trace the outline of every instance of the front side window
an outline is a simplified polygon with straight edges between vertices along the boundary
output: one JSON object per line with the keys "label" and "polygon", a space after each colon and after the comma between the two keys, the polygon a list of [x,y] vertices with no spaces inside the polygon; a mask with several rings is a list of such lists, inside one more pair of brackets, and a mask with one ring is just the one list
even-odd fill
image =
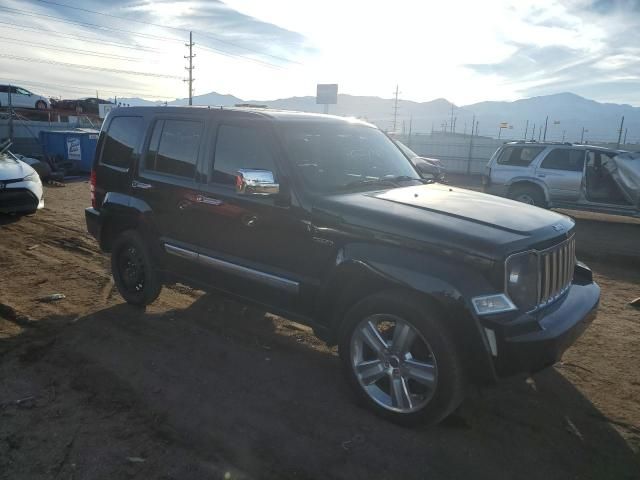
{"label": "front side window", "polygon": [[259,169],[268,170],[275,173],[275,164],[270,147],[269,137],[266,131],[260,128],[249,126],[221,125],[218,130],[212,176],[211,181],[215,183],[234,185],[238,169]]}
{"label": "front side window", "polygon": [[585,153],[584,151],[573,149],[553,149],[546,157],[541,164],[541,168],[559,170],[580,172],[583,170]]}
{"label": "front side window", "polygon": [[197,121],[177,120],[160,120],[155,123],[149,148],[148,154],[145,160],[145,169],[151,171],[188,178],[194,178],[202,133],[202,123]]}
{"label": "front side window", "polygon": [[113,118],[106,132],[105,137],[101,160],[102,164],[128,169],[138,157],[140,152],[139,148],[143,134],[143,117],[123,116]]}
{"label": "front side window", "polygon": [[30,95],[30,92],[22,88],[17,87],[19,88],[16,89],[18,94],[25,95]]}
{"label": "front side window", "polygon": [[497,163],[502,165],[519,166],[525,167],[529,166],[534,159],[544,150],[544,147],[536,146],[507,146],[509,147],[504,147],[498,158]]}
{"label": "front side window", "polygon": [[379,188],[381,184],[389,185],[400,182],[420,182],[420,177],[410,162],[397,146],[378,129],[362,125],[326,125],[310,122],[283,127],[283,136],[290,161],[307,186],[312,190],[325,193],[334,192],[357,187],[362,188],[368,185],[373,189]]}

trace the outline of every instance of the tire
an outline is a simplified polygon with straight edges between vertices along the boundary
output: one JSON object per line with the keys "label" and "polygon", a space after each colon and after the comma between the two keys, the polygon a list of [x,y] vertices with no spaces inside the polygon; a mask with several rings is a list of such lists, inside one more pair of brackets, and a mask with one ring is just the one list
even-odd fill
{"label": "tire", "polygon": [[111,258],[111,265],[114,282],[119,292],[126,302],[133,305],[144,306],[151,304],[160,294],[163,285],[156,270],[149,250],[141,236],[135,230],[127,230],[119,235],[113,243]]}
{"label": "tire", "polygon": [[47,108],[47,106],[45,102],[41,100],[38,100],[35,105],[36,109],[41,110],[46,110]]}
{"label": "tire", "polygon": [[[434,308],[430,308],[411,295],[401,291],[387,291],[367,297],[356,304],[345,315],[340,334],[339,352],[343,369],[359,403],[382,417],[404,426],[433,425],[441,421],[454,411],[463,400],[466,383],[460,357],[457,351],[451,334]],[[378,336],[372,329],[373,324],[377,326]],[[378,351],[369,345],[377,343]]]}
{"label": "tire", "polygon": [[542,208],[547,208],[547,204],[543,194],[538,187],[527,185],[517,185],[511,189],[509,193],[509,198],[524,203],[536,206]]}

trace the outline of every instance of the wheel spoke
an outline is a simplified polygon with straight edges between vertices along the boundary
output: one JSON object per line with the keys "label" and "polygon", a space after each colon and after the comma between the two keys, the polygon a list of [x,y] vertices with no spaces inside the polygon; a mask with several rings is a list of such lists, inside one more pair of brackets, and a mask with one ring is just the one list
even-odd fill
{"label": "wheel spoke", "polygon": [[409,351],[412,344],[416,336],[415,332],[409,324],[403,322],[397,321],[395,325],[391,347],[393,351],[399,354],[403,354]]}
{"label": "wheel spoke", "polygon": [[356,373],[364,385],[369,385],[375,383],[382,378],[385,374],[385,370],[382,362],[376,359],[377,360],[364,361],[359,364],[355,366]]}
{"label": "wheel spoke", "polygon": [[433,364],[421,362],[412,359],[405,361],[406,376],[411,379],[426,386],[433,387],[435,383],[435,368]]}
{"label": "wheel spoke", "polygon": [[364,342],[379,356],[387,349],[387,344],[381,336],[378,330],[374,324],[370,321],[361,329],[360,333]]}
{"label": "wheel spoke", "polygon": [[412,404],[410,395],[407,386],[406,382],[404,378],[400,376],[391,376],[390,380],[392,405],[396,408],[403,409],[408,409],[412,408]]}

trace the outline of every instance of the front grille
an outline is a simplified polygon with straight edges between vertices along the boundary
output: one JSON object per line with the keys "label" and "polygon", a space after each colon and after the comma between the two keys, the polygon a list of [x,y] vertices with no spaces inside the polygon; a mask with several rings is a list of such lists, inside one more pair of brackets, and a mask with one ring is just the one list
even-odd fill
{"label": "front grille", "polygon": [[38,200],[34,194],[27,189],[21,189],[5,188],[0,191],[0,211],[5,212],[10,212],[15,209],[24,210],[35,210],[38,205]]}
{"label": "front grille", "polygon": [[576,262],[575,251],[575,236],[572,236],[563,242],[540,252],[540,261],[539,296],[538,309],[552,302],[564,294],[569,287],[572,281]]}

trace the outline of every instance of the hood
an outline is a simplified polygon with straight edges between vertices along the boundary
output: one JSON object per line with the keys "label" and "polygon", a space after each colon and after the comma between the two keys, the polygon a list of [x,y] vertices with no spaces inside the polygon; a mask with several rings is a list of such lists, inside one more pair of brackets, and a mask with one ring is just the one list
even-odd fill
{"label": "hood", "polygon": [[380,191],[339,195],[321,198],[316,207],[318,223],[331,222],[336,224],[340,230],[372,232],[383,240],[400,237],[424,244],[497,260],[511,253],[528,249],[555,239],[565,238],[574,226],[574,222],[568,217],[546,210],[507,199],[469,190],[438,184],[429,184]]}
{"label": "hood", "polygon": [[19,160],[16,160],[7,155],[0,155],[0,181],[13,180],[21,179],[35,171],[34,169],[25,163]]}

